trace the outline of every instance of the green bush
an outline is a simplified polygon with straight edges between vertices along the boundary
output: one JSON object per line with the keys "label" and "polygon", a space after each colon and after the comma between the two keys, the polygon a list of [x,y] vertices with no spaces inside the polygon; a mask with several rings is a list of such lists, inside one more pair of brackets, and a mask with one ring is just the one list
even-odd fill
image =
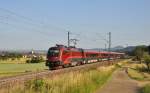
{"label": "green bush", "polygon": [[147,67],[147,69],[150,73],[150,55],[146,54],[144,56],[144,62]]}
{"label": "green bush", "polygon": [[26,63],[30,63],[30,60],[26,60]]}
{"label": "green bush", "polygon": [[150,84],[146,85],[142,90],[142,93],[150,93]]}
{"label": "green bush", "polygon": [[31,60],[27,60],[26,63],[39,63],[44,61],[42,57],[32,57]]}

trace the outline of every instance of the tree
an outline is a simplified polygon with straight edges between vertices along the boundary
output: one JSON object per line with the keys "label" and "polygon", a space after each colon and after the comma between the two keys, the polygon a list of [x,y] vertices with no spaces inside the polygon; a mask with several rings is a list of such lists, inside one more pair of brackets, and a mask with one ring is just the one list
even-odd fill
{"label": "tree", "polygon": [[150,55],[147,54],[149,53],[145,53],[144,58],[144,62],[146,65],[149,72],[150,70]]}
{"label": "tree", "polygon": [[150,46],[149,44],[148,48],[149,56],[150,54]]}
{"label": "tree", "polygon": [[38,56],[34,57],[32,57],[31,60],[27,60],[26,63],[39,63],[44,61],[44,59],[40,56],[36,57]]}
{"label": "tree", "polygon": [[136,59],[140,61],[140,63],[142,63],[142,59],[145,51],[147,51],[147,50],[146,46],[137,46],[134,51],[134,53],[136,57]]}

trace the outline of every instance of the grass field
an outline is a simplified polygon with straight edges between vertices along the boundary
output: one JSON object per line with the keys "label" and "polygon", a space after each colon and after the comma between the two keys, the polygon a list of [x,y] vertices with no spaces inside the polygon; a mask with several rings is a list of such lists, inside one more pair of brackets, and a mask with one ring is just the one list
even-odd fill
{"label": "grass field", "polygon": [[43,61],[42,63],[28,64],[22,63],[24,64],[18,64],[10,63],[4,64],[6,63],[0,63],[0,77],[9,76],[15,75],[27,72],[31,72],[40,71],[45,69],[49,69],[45,66],[45,64]]}
{"label": "grass field", "polygon": [[[29,81],[26,82],[25,85],[21,84],[22,85],[16,85],[17,88],[15,88],[8,90],[7,92],[9,91],[9,93],[94,93],[98,88],[102,87],[105,82],[109,79],[112,73],[115,69],[115,67],[114,66],[110,66],[108,67],[102,67],[94,69],[89,70],[72,72],[59,75],[52,77],[54,78],[37,79],[36,79]],[[4,91],[3,93],[5,93]]]}
{"label": "grass field", "polygon": [[27,60],[30,58],[19,58],[21,59],[17,59],[11,60],[13,59],[4,60],[0,60],[0,63],[7,63],[5,64],[10,63],[26,63],[26,59]]}

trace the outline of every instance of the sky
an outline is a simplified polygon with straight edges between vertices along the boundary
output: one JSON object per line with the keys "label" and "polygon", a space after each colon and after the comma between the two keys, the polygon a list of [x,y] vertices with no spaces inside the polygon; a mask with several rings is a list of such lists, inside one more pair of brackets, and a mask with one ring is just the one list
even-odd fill
{"label": "sky", "polygon": [[112,32],[112,47],[120,45],[123,46],[127,46],[144,45],[142,44],[149,45],[150,43],[150,0],[0,0],[0,49],[36,49],[45,50],[52,46],[56,44],[62,44],[67,45],[67,31],[70,31],[70,38],[75,38],[79,40],[77,43],[77,47],[86,48],[104,48],[106,43],[108,47],[107,39],[108,41],[108,32]]}

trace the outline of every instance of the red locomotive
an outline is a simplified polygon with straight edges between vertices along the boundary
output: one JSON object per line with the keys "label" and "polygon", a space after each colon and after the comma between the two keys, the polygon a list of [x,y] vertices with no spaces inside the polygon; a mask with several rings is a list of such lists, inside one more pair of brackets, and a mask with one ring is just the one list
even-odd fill
{"label": "red locomotive", "polygon": [[83,50],[85,49],[71,47],[67,47],[63,45],[57,45],[54,47],[49,48],[47,55],[46,67],[47,65],[50,69],[53,68],[61,66],[66,67],[70,66],[74,66],[83,64],[95,62],[99,62],[103,60],[114,59],[118,59],[123,57],[124,55],[124,53],[110,52],[103,52],[91,51]]}

